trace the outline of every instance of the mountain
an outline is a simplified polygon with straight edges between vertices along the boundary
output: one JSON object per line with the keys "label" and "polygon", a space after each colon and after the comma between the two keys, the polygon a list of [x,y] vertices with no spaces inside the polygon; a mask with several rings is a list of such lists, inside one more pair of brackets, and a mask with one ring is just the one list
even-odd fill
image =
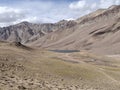
{"label": "mountain", "polygon": [[36,24],[31,23],[27,22],[22,22],[18,24],[6,27],[0,28],[0,90],[120,90],[120,5],[116,6],[112,6],[107,9],[100,9],[94,12],[84,16],[75,20],[70,21],[62,20],[56,23]]}
{"label": "mountain", "polygon": [[116,5],[118,6],[112,6],[107,9],[100,9],[94,12],[80,18],[76,20],[74,20],[78,23],[74,26],[73,27],[62,30],[58,30],[54,32],[48,34],[32,43],[31,45],[42,47],[50,49],[64,49],[83,50],[87,50],[98,53],[105,54],[103,53],[112,54],[119,54],[120,52],[120,5]]}
{"label": "mountain", "polygon": [[32,42],[51,32],[56,31],[56,30],[65,28],[73,26],[75,23],[76,22],[70,23],[73,21],[69,21],[63,20],[59,22],[54,24],[50,23],[40,24],[34,24],[27,22],[22,22],[18,24],[9,26],[7,27],[0,28],[0,40],[4,41],[5,39],[5,41],[14,42],[20,42],[24,44],[30,42]]}
{"label": "mountain", "polygon": [[82,50],[86,50],[98,53],[105,54],[119,54],[120,52],[120,5],[114,5],[106,9],[101,9],[97,10],[94,12],[77,19],[77,20],[68,21],[64,20],[61,21],[57,23],[38,24],[34,24],[26,22],[24,22],[14,25],[7,27],[0,28],[0,40],[4,40],[14,42],[14,41],[31,46],[50,49],[57,49]]}

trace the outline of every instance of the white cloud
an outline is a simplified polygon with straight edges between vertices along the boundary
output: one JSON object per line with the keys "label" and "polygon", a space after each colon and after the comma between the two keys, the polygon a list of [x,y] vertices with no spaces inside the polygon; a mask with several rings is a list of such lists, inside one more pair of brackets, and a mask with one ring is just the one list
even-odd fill
{"label": "white cloud", "polygon": [[10,7],[2,6],[4,7],[0,7],[0,25],[5,26],[3,25],[8,25],[17,21],[21,19],[25,18],[25,12],[19,9],[15,9]]}
{"label": "white cloud", "polygon": [[11,12],[20,13],[22,11],[19,9],[14,9],[10,7],[2,6],[4,7],[0,7],[0,15],[2,13]]}
{"label": "white cloud", "polygon": [[94,9],[103,8],[107,8],[113,5],[120,5],[120,0],[103,0],[97,1],[95,0],[91,0],[91,3],[90,0],[77,0],[79,1],[75,1],[71,3],[70,2],[69,8],[71,9],[78,10],[85,9],[83,10],[87,9],[85,10],[90,9]]}
{"label": "white cloud", "polygon": [[27,21],[35,23],[43,23],[56,22],[63,19],[70,20],[72,20],[80,17],[84,15],[94,11],[100,8],[107,8],[112,5],[120,5],[120,0],[73,0],[73,2],[66,2],[66,0],[61,0],[62,2],[58,1],[60,0],[53,1],[55,0],[15,0],[14,4],[9,4],[11,5],[6,4],[1,6],[1,2],[0,5],[0,26],[4,26],[18,23],[22,21]]}
{"label": "white cloud", "polygon": [[118,4],[118,0],[107,0],[101,0],[100,2],[100,6],[98,7],[103,8],[107,8],[111,6],[111,5],[115,5],[116,3],[116,1],[117,1]]}
{"label": "white cloud", "polygon": [[93,9],[97,7],[97,3],[93,3],[91,6],[91,9]]}
{"label": "white cloud", "polygon": [[107,8],[113,5],[120,5],[120,0],[100,0],[100,4],[98,5],[100,9],[101,8]]}
{"label": "white cloud", "polygon": [[79,0],[81,1],[74,2],[69,5],[70,8],[73,9],[80,9],[85,7],[86,3],[86,1],[84,0]]}
{"label": "white cloud", "polygon": [[120,0],[102,0],[96,1],[98,0],[77,0],[79,1],[75,1],[69,4],[69,7],[72,11],[73,16],[75,17],[76,15],[77,18],[84,15],[92,12],[98,9],[103,8],[107,8],[113,5],[120,5]]}
{"label": "white cloud", "polygon": [[117,5],[119,5],[120,4],[120,0],[116,0],[115,3]]}

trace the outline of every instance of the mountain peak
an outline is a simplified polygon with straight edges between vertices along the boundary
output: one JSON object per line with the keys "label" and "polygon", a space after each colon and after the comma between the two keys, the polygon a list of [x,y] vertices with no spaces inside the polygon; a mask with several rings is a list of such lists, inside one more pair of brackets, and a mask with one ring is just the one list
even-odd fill
{"label": "mountain peak", "polygon": [[18,24],[22,25],[29,25],[30,23],[26,21],[24,21]]}
{"label": "mountain peak", "polygon": [[61,24],[66,23],[69,21],[62,19],[64,20],[62,20],[57,23]]}
{"label": "mountain peak", "polygon": [[120,5],[113,5],[108,8],[109,9],[111,9],[120,8]]}
{"label": "mountain peak", "polygon": [[[107,9],[99,9],[93,12],[78,19],[77,20],[78,23],[84,24],[90,22],[88,21],[92,22],[93,21],[94,23],[94,19],[96,21],[102,20],[103,17],[104,19],[103,20],[108,18],[109,17],[114,17],[120,13],[120,5],[114,5],[112,6]],[[101,18],[101,19],[100,20],[100,18]]]}

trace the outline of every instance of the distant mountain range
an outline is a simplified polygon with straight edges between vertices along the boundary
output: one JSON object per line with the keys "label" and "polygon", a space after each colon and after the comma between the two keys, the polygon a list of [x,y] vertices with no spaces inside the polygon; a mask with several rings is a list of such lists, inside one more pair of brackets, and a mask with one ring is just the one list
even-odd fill
{"label": "distant mountain range", "polygon": [[51,32],[61,29],[65,29],[66,27],[70,27],[69,28],[74,25],[77,24],[70,21],[66,21],[64,20],[62,21],[61,21],[57,23],[54,24],[50,23],[42,24],[34,24],[27,22],[22,22],[18,24],[9,26],[7,27],[0,28],[0,40],[5,40],[11,42],[20,42],[24,44],[28,42],[32,42],[37,40],[38,39]]}
{"label": "distant mountain range", "polygon": [[37,47],[51,49],[59,49],[86,50],[103,54],[105,53],[110,54],[119,54],[120,52],[120,5],[115,5],[113,6],[112,6],[107,9],[100,9],[94,12],[84,16],[76,20],[66,21],[68,20],[63,20],[57,23],[52,23],[38,24],[34,24],[27,22],[22,22],[18,24],[9,26],[7,27],[0,28],[0,40],[3,41],[16,42],[20,42],[27,45]]}

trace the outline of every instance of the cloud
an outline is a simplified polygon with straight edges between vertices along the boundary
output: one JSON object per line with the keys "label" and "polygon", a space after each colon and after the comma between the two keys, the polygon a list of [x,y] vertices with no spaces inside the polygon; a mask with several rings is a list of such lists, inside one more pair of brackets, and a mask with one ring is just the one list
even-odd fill
{"label": "cloud", "polygon": [[[18,23],[23,21],[27,21],[35,23],[48,23],[52,22],[53,23],[63,19],[69,20],[78,18],[84,15],[94,11],[100,8],[107,8],[112,5],[120,5],[120,0],[11,0],[13,1],[7,0],[3,0],[4,2],[3,4],[0,0],[0,26],[5,26]],[[9,3],[6,2],[8,1]]]}
{"label": "cloud", "polygon": [[120,4],[120,0],[116,0],[115,3],[117,5],[119,5]]}
{"label": "cloud", "polygon": [[97,7],[97,3],[92,3],[94,4],[91,4],[90,8],[93,9]]}
{"label": "cloud", "polygon": [[76,16],[77,18],[84,15],[92,12],[98,9],[103,8],[107,8],[113,5],[120,5],[120,0],[98,0],[100,1],[94,0],[77,0],[79,1],[74,1],[69,4],[69,8],[72,10],[73,16]]}
{"label": "cloud", "polygon": [[[45,1],[33,0],[22,0],[20,1],[16,1],[16,4],[14,1],[11,5],[11,1],[10,4],[0,5],[0,26],[6,26],[18,23],[24,21],[32,22],[33,23],[42,23],[55,22],[59,20],[61,16],[60,14],[59,18],[57,17],[59,13],[57,14],[59,8],[60,10],[60,6],[55,4],[55,3],[49,1],[43,2]],[[54,8],[58,6],[59,6],[58,8]]]}
{"label": "cloud", "polygon": [[[6,25],[7,24],[7,25],[13,23],[21,19],[25,18],[25,12],[19,9],[15,9],[10,7],[6,7],[6,6],[0,7],[0,23],[1,25],[5,24]],[[6,24],[5,23],[6,23]]]}
{"label": "cloud", "polygon": [[79,1],[75,1],[69,4],[69,8],[72,9],[76,10],[87,9],[85,10],[90,9],[94,9],[103,8],[107,8],[111,6],[112,5],[120,5],[120,0],[101,0],[97,1],[95,0],[91,0],[91,3],[90,0],[77,0]]}
{"label": "cloud", "polygon": [[97,3],[95,2],[89,2],[89,0],[77,0],[79,1],[75,1],[69,4],[69,8],[75,10],[84,10],[93,9],[97,7]]}
{"label": "cloud", "polygon": [[120,4],[120,0],[100,0],[100,2],[99,7],[102,8],[107,8],[111,6],[112,5],[119,5]]}
{"label": "cloud", "polygon": [[70,8],[73,9],[80,9],[85,7],[86,3],[86,1],[84,0],[79,0],[81,1],[74,2],[69,5]]}

